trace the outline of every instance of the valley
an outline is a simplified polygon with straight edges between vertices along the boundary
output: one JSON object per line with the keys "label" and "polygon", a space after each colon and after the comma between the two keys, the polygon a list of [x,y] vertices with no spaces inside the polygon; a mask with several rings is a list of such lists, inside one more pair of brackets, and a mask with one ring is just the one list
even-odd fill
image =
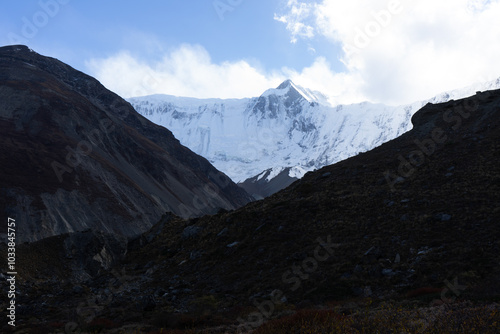
{"label": "valley", "polygon": [[[53,58],[45,57],[24,46],[0,47],[0,81],[2,144],[1,213],[16,223],[15,268],[15,327],[2,322],[1,332],[30,333],[287,333],[302,332],[365,333],[369,332],[454,333],[457,325],[465,332],[497,333],[499,329],[500,221],[500,89],[475,91],[465,99],[449,94],[413,109],[366,104],[331,108],[322,104],[321,98],[289,81],[253,100],[212,101],[205,107],[162,97],[155,108],[147,101],[129,103],[105,88],[98,81]],[[265,152],[263,143],[251,156],[234,148],[258,134],[261,125],[265,132],[276,128],[287,132],[281,143],[271,134]],[[228,177],[241,181],[252,174],[267,192],[257,201]],[[173,133],[142,116],[132,108],[176,129],[185,126],[186,138],[177,140]],[[0,288],[6,292],[12,286],[6,261],[1,264]],[[204,158],[182,145],[184,140],[193,143],[200,139],[198,149],[210,158]],[[238,180],[235,175],[254,159],[260,163]],[[213,162],[236,174],[219,172],[208,160],[217,156],[225,158]],[[11,246],[1,241],[0,252],[5,259]],[[229,105],[243,107],[243,114],[229,113]],[[2,298],[1,307],[7,309],[9,302]],[[495,81],[482,87],[494,87]]]}

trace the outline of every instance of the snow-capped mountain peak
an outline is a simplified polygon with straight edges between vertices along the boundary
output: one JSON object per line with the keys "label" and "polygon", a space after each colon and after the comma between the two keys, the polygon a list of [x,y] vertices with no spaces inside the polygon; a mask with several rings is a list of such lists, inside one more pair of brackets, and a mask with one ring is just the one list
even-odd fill
{"label": "snow-capped mountain peak", "polygon": [[272,88],[265,91],[260,97],[267,97],[271,96],[282,97],[286,99],[289,104],[295,101],[302,99],[310,103],[327,104],[327,100],[326,96],[319,92],[311,90],[295,84],[292,80],[288,79],[283,82],[276,88]]}
{"label": "snow-capped mountain peak", "polygon": [[314,102],[309,100],[298,87],[293,84],[291,80],[287,80],[276,88],[266,90],[255,102],[253,108],[253,114],[264,119],[293,118],[297,116],[307,105],[314,104]]}
{"label": "snow-capped mountain peak", "polygon": [[302,98],[306,99],[306,97],[301,95],[301,93],[295,84],[289,79],[288,79],[283,82],[276,88],[271,88],[265,91],[261,96],[261,97],[265,97],[273,95],[276,96],[294,96],[298,98],[302,97]]}
{"label": "snow-capped mountain peak", "polygon": [[[411,116],[429,102],[437,103],[469,96],[480,90],[500,89],[500,80],[441,94],[431,99],[400,106],[390,106],[368,103],[332,106],[323,103],[321,94],[299,86],[287,79],[276,88],[268,89],[260,97],[236,100],[209,99],[205,100],[162,96],[132,98],[128,100],[138,112],[152,121],[171,130],[181,143],[209,160],[215,167],[224,172],[236,182],[241,182],[259,175],[262,179],[254,178],[259,182],[277,173],[285,175],[290,178],[300,178],[304,173],[339,161],[369,150],[401,135],[412,128]],[[270,171],[267,175],[262,171]]]}

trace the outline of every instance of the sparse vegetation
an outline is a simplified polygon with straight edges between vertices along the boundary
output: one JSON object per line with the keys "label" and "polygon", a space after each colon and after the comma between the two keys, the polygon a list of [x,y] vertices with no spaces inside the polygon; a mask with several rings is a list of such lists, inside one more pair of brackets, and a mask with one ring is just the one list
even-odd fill
{"label": "sparse vegetation", "polygon": [[[442,120],[442,114],[450,104],[429,106],[418,115],[414,130],[374,150],[308,174],[288,188],[264,200],[251,203],[238,210],[187,220],[168,215],[142,238],[130,243],[124,260],[114,268],[107,268],[98,261],[112,253],[97,242],[75,244],[73,253],[67,251],[67,236],[54,237],[30,244],[20,245],[16,251],[20,260],[18,287],[23,320],[16,329],[44,333],[61,332],[67,322],[80,320],[82,330],[114,332],[131,327],[143,332],[158,333],[235,333],[239,320],[261,311],[255,301],[270,301],[275,290],[282,293],[263,325],[256,329],[255,334],[282,333],[420,333],[500,333],[498,254],[500,250],[500,164],[500,141],[499,92],[494,92],[491,102],[480,101],[482,106],[477,113],[464,120],[458,132]],[[428,138],[429,131],[438,126],[446,132],[448,140],[414,170],[391,187],[383,173],[400,169],[398,156],[406,157],[417,148],[415,140]],[[323,261],[305,261],[321,255]],[[91,312],[91,321],[82,310]],[[113,270],[126,273],[114,276]],[[4,255],[7,248],[0,245]]]}
{"label": "sparse vegetation", "polygon": [[444,305],[439,307],[410,309],[405,309],[400,306],[392,305],[385,305],[381,308],[374,310],[364,310],[348,316],[338,314],[333,311],[321,310],[302,310],[293,315],[270,321],[257,329],[254,334],[291,334],[295,333],[320,334],[326,333],[337,334],[366,334],[377,333],[381,334],[404,333],[435,334],[462,334],[479,333],[492,334],[500,332],[500,310],[499,305],[481,306],[475,306],[465,303],[450,305]]}

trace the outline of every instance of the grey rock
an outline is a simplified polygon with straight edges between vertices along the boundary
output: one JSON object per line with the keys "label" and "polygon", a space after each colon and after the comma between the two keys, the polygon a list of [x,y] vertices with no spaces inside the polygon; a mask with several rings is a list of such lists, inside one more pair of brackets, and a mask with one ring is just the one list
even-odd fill
{"label": "grey rock", "polygon": [[203,251],[201,250],[195,250],[190,253],[190,260],[195,260],[201,258],[203,254]]}
{"label": "grey rock", "polygon": [[73,293],[77,294],[78,295],[82,294],[84,290],[82,286],[78,285],[75,285],[72,289]]}
{"label": "grey rock", "polygon": [[446,222],[446,221],[450,221],[452,217],[451,215],[443,213],[442,213],[435,215],[435,219],[439,221]]}
{"label": "grey rock", "polygon": [[259,230],[266,225],[266,223],[260,225],[254,230],[257,231]]}
{"label": "grey rock", "polygon": [[399,263],[401,262],[401,258],[399,253],[398,253],[395,258],[394,263],[398,264]]}
{"label": "grey rock", "polygon": [[73,279],[78,282],[82,282],[94,276],[101,270],[108,270],[124,258],[127,251],[127,239],[122,236],[114,234],[109,234],[99,231],[78,232],[66,235],[62,241],[62,251],[66,254],[71,254],[71,259],[67,259],[72,271]]}
{"label": "grey rock", "polygon": [[[398,177],[393,181],[395,185],[396,184],[397,184],[405,182],[406,179],[403,177],[400,176]],[[383,181],[387,182],[386,180]]]}
{"label": "grey rock", "polygon": [[292,177],[289,176],[291,167],[287,167],[281,172],[270,180],[268,180],[268,176],[270,176],[272,172],[272,168],[264,171],[253,177],[249,178],[242,182],[237,184],[244,189],[250,194],[257,200],[265,198],[289,186],[294,182],[298,180],[298,178]]}
{"label": "grey rock", "polygon": [[226,233],[227,235],[228,229],[227,227],[225,228],[220,232],[216,235],[219,237],[224,236]]}
{"label": "grey rock", "polygon": [[353,271],[355,273],[359,273],[363,272],[363,267],[360,265],[356,265]]}
{"label": "grey rock", "polygon": [[381,251],[379,247],[374,246],[369,249],[369,250],[364,253],[364,256],[372,257],[376,258],[380,257],[381,253]]}
{"label": "grey rock", "polygon": [[382,275],[387,276],[393,276],[397,274],[391,269],[383,269],[382,271]]}
{"label": "grey rock", "polygon": [[441,217],[441,221],[447,221],[451,220],[452,216],[447,214],[443,214]]}
{"label": "grey rock", "polygon": [[202,227],[196,226],[189,226],[185,228],[182,233],[182,238],[185,239],[196,237],[200,234],[203,229]]}

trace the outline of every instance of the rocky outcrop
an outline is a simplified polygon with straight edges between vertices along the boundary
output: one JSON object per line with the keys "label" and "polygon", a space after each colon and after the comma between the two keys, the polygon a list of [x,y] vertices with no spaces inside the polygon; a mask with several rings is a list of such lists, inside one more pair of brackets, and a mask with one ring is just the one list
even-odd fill
{"label": "rocky outcrop", "polygon": [[244,189],[256,199],[262,199],[267,197],[289,186],[294,182],[298,180],[299,178],[293,176],[289,176],[292,168],[288,167],[287,168],[277,169],[281,171],[277,173],[272,169],[269,169],[265,171],[257,176],[248,179],[243,182],[237,184]]}

